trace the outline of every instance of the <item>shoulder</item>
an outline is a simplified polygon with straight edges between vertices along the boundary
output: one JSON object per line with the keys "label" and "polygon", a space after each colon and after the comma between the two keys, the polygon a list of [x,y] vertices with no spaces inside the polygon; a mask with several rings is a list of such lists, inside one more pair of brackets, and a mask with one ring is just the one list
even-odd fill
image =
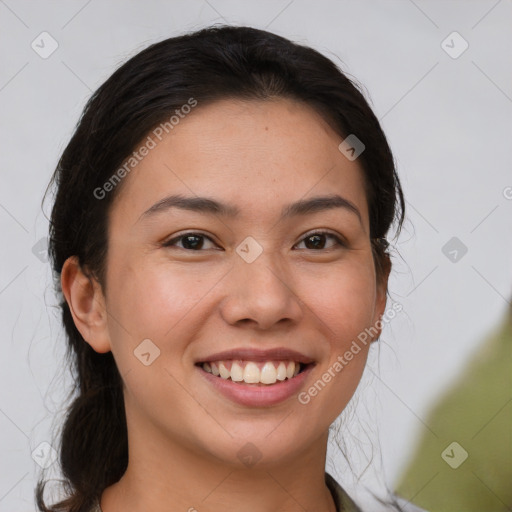
{"label": "shoulder", "polygon": [[[364,512],[352,499],[332,476],[326,472],[325,477],[326,484],[331,492],[338,512]],[[385,510],[391,512],[429,512],[396,495],[391,495],[388,503],[377,499],[382,507],[378,509],[382,512]]]}
{"label": "shoulder", "polygon": [[326,472],[325,475],[325,481],[327,486],[331,492],[338,512],[362,512],[362,511],[338,483],[330,474]]}
{"label": "shoulder", "polygon": [[425,510],[398,496],[396,496],[395,499],[398,506],[400,507],[399,510],[405,512],[429,512]]}

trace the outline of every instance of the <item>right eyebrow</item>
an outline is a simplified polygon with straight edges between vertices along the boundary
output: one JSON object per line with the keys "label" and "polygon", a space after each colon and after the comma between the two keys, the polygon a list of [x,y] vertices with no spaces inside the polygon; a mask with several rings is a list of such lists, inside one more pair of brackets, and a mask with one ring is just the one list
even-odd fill
{"label": "right eyebrow", "polygon": [[172,195],[162,199],[153,205],[141,215],[141,218],[153,215],[167,210],[171,208],[177,208],[213,215],[221,215],[231,217],[237,216],[240,212],[238,208],[234,206],[225,204],[209,198],[203,197],[187,197],[180,195]]}

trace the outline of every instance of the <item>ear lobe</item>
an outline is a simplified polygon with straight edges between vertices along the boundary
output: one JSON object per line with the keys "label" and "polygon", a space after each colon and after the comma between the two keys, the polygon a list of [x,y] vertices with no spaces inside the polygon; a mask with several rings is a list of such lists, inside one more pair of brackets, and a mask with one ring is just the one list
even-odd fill
{"label": "ear lobe", "polygon": [[72,256],[65,261],[61,274],[61,288],[71,312],[75,325],[84,339],[96,352],[103,353],[110,351],[110,339],[108,335],[107,316],[105,302],[101,286],[95,278],[86,274],[80,265],[77,256]]}

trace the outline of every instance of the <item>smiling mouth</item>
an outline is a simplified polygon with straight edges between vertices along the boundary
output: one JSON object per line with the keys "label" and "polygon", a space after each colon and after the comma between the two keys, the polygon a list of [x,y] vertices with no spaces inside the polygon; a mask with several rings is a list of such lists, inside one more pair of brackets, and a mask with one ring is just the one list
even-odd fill
{"label": "smiling mouth", "polygon": [[312,365],[289,360],[271,361],[229,360],[227,360],[197,363],[196,365],[204,371],[225,380],[230,380],[236,383],[242,384],[266,386],[271,386],[277,383],[292,379]]}

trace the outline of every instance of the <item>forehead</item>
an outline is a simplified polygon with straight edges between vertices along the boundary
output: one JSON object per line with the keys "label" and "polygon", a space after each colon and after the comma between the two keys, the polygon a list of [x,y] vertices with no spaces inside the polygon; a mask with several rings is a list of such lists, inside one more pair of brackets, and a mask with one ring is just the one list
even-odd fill
{"label": "forehead", "polygon": [[189,114],[182,117],[158,137],[152,131],[148,135],[152,141],[152,148],[124,179],[115,208],[130,216],[140,215],[158,201],[171,194],[214,197],[223,202],[237,206],[242,217],[263,219],[266,214],[281,213],[282,205],[310,196],[338,193],[357,205],[366,226],[368,221],[363,172],[357,161],[349,161],[337,148],[343,138],[333,130],[316,111],[304,103],[281,98],[264,101],[245,101],[228,99],[205,105],[198,104]]}

